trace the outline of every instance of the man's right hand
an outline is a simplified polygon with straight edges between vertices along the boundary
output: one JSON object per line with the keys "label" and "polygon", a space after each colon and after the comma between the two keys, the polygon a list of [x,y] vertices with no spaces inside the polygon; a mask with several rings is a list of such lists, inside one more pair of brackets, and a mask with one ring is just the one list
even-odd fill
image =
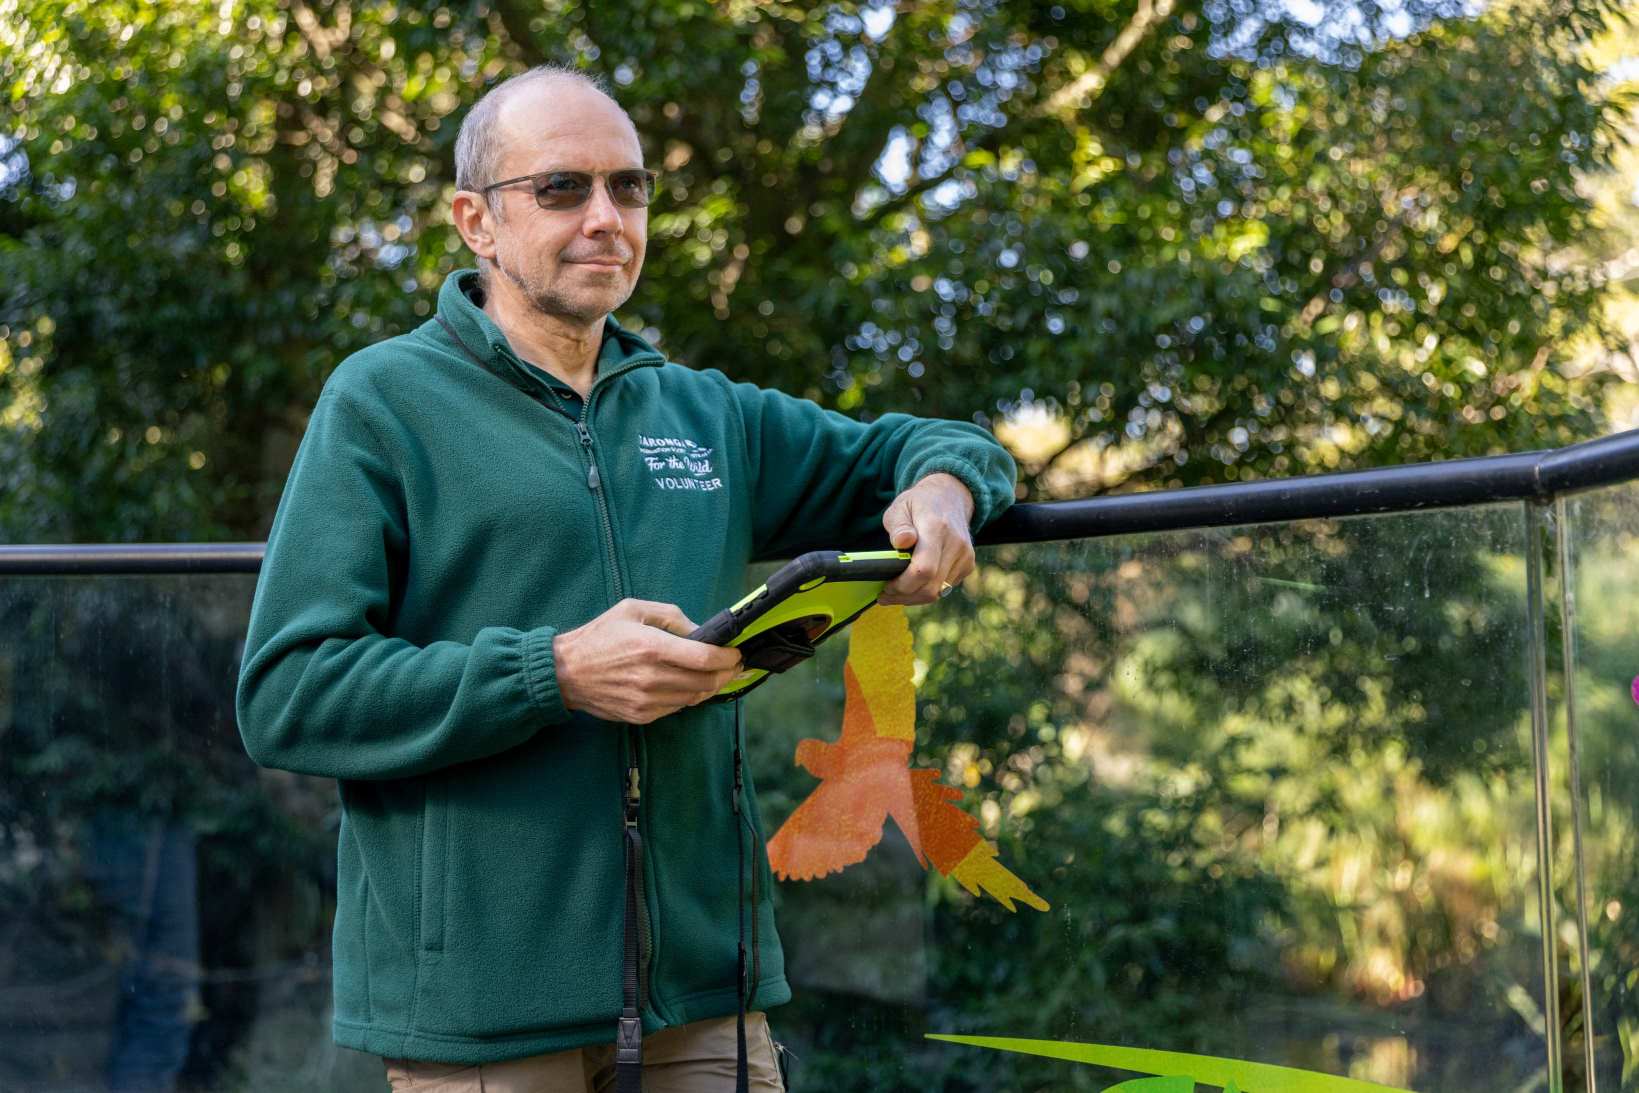
{"label": "man's right hand", "polygon": [[566,709],[584,711],[602,720],[643,725],[711,697],[742,669],[740,650],[686,639],[697,627],[675,605],[627,598],[579,628],[555,635],[553,645],[559,690]]}

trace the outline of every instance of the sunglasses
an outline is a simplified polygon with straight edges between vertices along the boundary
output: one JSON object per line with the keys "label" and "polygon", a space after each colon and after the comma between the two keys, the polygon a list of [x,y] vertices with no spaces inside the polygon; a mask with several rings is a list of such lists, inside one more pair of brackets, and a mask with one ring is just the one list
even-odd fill
{"label": "sunglasses", "polygon": [[527,183],[532,187],[537,204],[543,209],[552,211],[573,210],[583,205],[590,199],[595,180],[603,177],[611,199],[617,206],[628,208],[647,208],[653,199],[657,177],[655,172],[643,169],[622,169],[608,172],[589,172],[566,170],[551,170],[506,180],[483,187],[479,192],[487,195],[490,190]]}

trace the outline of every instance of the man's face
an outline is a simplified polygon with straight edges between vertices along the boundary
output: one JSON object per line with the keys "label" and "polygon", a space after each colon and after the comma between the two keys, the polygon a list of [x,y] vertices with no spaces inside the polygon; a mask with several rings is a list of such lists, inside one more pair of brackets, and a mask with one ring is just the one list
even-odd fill
{"label": "man's face", "polygon": [[498,121],[504,138],[500,169],[492,182],[550,170],[572,170],[599,174],[587,203],[570,210],[546,210],[537,206],[532,185],[523,183],[490,191],[495,250],[493,260],[499,272],[541,312],[582,326],[596,323],[627,300],[636,286],[646,250],[647,209],[618,206],[611,199],[606,171],[643,167],[641,148],[629,120],[608,98],[580,85],[558,81],[545,81],[520,91],[506,103]]}

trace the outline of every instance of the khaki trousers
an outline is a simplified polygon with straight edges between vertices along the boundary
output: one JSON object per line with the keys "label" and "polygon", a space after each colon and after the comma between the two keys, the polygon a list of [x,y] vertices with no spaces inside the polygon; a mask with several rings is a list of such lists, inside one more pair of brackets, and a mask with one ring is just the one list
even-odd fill
{"label": "khaki trousers", "polygon": [[[393,1093],[606,1093],[615,1087],[614,1044],[596,1046],[482,1065],[447,1064],[386,1058],[386,1075]],[[731,1015],[664,1029],[643,1039],[643,1093],[733,1093],[737,1058],[736,1016]],[[785,1093],[773,1041],[763,1012],[746,1014],[750,1088],[758,1093]]]}

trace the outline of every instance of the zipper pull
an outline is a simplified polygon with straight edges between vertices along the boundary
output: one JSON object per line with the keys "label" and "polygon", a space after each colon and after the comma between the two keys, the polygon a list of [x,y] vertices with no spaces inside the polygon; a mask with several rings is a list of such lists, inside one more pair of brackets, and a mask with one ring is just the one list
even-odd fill
{"label": "zipper pull", "polygon": [[625,822],[627,827],[635,827],[637,823],[640,798],[639,777],[639,769],[635,764],[629,768],[626,801]]}
{"label": "zipper pull", "polygon": [[600,489],[601,483],[595,460],[595,455],[593,449],[593,438],[584,422],[576,422],[581,444],[586,450],[589,460],[589,465],[587,479],[589,488],[595,491]]}

